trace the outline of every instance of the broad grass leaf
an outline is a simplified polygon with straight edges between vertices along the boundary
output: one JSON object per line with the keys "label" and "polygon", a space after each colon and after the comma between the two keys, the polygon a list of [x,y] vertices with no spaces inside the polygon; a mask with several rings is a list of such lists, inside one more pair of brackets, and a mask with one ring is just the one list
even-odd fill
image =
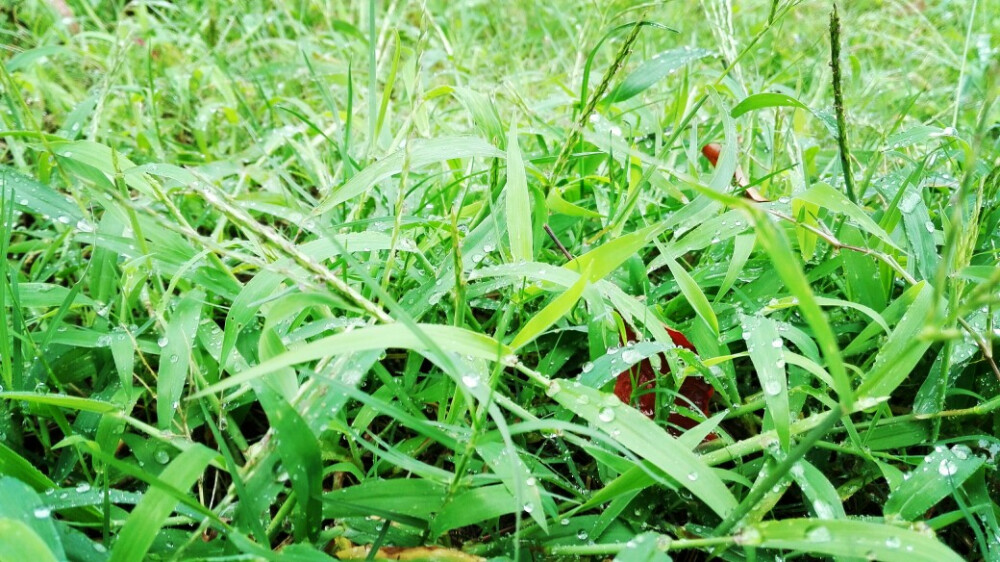
{"label": "broad grass leaf", "polygon": [[625,405],[613,395],[602,393],[576,382],[555,380],[551,382],[547,394],[564,407],[611,436],[614,440],[648,461],[674,479],[682,487],[686,488],[722,518],[728,515],[737,505],[736,499],[713,470],[703,463],[697,456],[671,436],[662,428],[635,409]]}
{"label": "broad grass leaf", "polygon": [[[169,515],[174,509],[178,502],[172,491],[158,488],[154,483],[145,493],[141,501],[130,514],[119,532],[112,551],[111,562],[126,562],[143,559]],[[167,466],[159,476],[159,480],[177,490],[187,491],[202,474],[210,461],[216,457],[217,453],[201,445],[194,445],[181,453]]]}
{"label": "broad grass leaf", "polygon": [[410,478],[383,479],[373,478],[356,485],[328,492],[323,495],[324,509],[324,518],[340,518],[356,516],[375,516],[417,527],[426,528],[436,512],[440,510],[447,492],[447,485],[426,479]]}
{"label": "broad grass leaf", "polygon": [[470,525],[512,513],[522,508],[517,506],[514,497],[503,484],[495,484],[471,489],[457,495],[446,504],[431,522],[432,535],[437,536],[450,530]]}
{"label": "broad grass leaf", "polygon": [[788,391],[788,381],[785,369],[785,360],[783,356],[784,344],[774,321],[766,316],[744,316],[742,323],[743,337],[747,344],[747,349],[763,391],[767,411],[774,425],[781,447],[787,451],[790,441],[790,417]]}
{"label": "broad grass leaf", "polygon": [[[357,353],[363,351],[385,349],[389,347],[422,351],[427,351],[427,344],[407,326],[399,323],[360,328],[325,337],[291,349],[252,368],[230,377],[206,388],[193,395],[192,399],[244,384],[285,367],[333,356]],[[440,346],[456,353],[481,359],[496,360],[511,353],[510,349],[488,336],[453,326],[417,323],[416,327]]]}
{"label": "broad grass leaf", "polygon": [[414,170],[433,163],[454,159],[474,157],[484,157],[503,158],[505,154],[481,138],[470,136],[416,139],[408,146],[373,163],[352,177],[344,184],[321,201],[313,212],[314,216],[325,213],[369,189],[378,182],[401,172],[408,159],[409,169]]}
{"label": "broad grass leaf", "polygon": [[905,520],[914,520],[922,518],[929,509],[945,498],[955,493],[961,484],[974,474],[985,462],[984,458],[973,454],[969,448],[963,445],[956,445],[949,449],[942,446],[937,447],[913,469],[896,489],[892,490],[882,510],[886,516],[896,516]]}
{"label": "broad grass leaf", "polygon": [[546,515],[539,486],[535,483],[529,484],[533,479],[527,466],[517,453],[513,454],[500,442],[485,442],[478,445],[476,450],[480,457],[500,479],[512,496],[518,499],[524,508],[543,530],[547,529]]}
{"label": "broad grass leaf", "polygon": [[737,211],[729,211],[718,216],[711,218],[697,226],[678,240],[662,244],[662,253],[651,261],[647,267],[649,271],[653,271],[665,265],[671,259],[675,260],[691,252],[704,249],[714,245],[720,244],[750,228],[751,224],[743,212]]}
{"label": "broad grass leaf", "polygon": [[47,45],[21,51],[11,57],[5,64],[7,71],[12,73],[20,71],[29,67],[36,62],[40,61],[44,63],[49,57],[53,57],[64,54],[69,55],[72,51],[67,47],[60,45]]}
{"label": "broad grass leaf", "polygon": [[55,487],[56,485],[50,478],[40,471],[29,461],[14,450],[10,448],[0,439],[0,474],[13,477],[29,485],[36,490],[41,490]]}
{"label": "broad grass leaf", "polygon": [[515,350],[519,349],[537,337],[561,318],[570,312],[579,300],[588,283],[592,272],[589,263],[575,283],[528,320],[510,343],[510,347]]}
{"label": "broad grass leaf", "polygon": [[820,470],[802,458],[795,464],[789,472],[807,500],[813,514],[820,519],[844,519],[846,515],[842,502],[836,488]]}
{"label": "broad grass leaf", "polygon": [[13,202],[16,207],[23,212],[30,213],[50,218],[54,221],[68,225],[76,225],[83,217],[81,210],[75,203],[59,192],[33,178],[23,174],[8,166],[0,165],[0,191],[7,202]]}
{"label": "broad grass leaf", "polygon": [[963,558],[935,538],[912,530],[868,521],[803,519],[785,519],[763,522],[744,528],[739,535],[742,544],[767,548],[792,550],[836,556],[848,556],[892,562],[961,562]]}
{"label": "broad grass leaf", "polygon": [[669,545],[671,539],[666,536],[651,532],[647,532],[637,535],[626,543],[626,547],[617,553],[613,562],[669,562],[673,559],[663,550]]}
{"label": "broad grass leaf", "polygon": [[914,286],[916,297],[884,344],[880,348],[873,367],[867,374],[857,390],[857,397],[862,398],[872,398],[890,395],[911,373],[914,367],[932,343],[929,339],[921,338],[920,334],[926,326],[933,302],[933,288],[924,280]]}
{"label": "broad grass leaf", "polygon": [[72,294],[72,289],[60,285],[45,283],[21,283],[18,287],[19,304],[23,307],[55,307],[63,305],[68,297],[72,297],[71,306],[86,305],[93,306],[94,302],[84,294]]}
{"label": "broad grass leaf", "polygon": [[594,282],[602,279],[615,270],[630,257],[653,240],[667,228],[666,224],[661,223],[652,225],[611,240],[600,246],[566,263],[563,267],[573,271],[589,270],[589,279]]}
{"label": "broad grass leaf", "polygon": [[735,119],[749,112],[764,108],[775,107],[791,107],[809,110],[808,106],[793,97],[779,93],[765,92],[763,93],[753,94],[748,96],[738,103],[730,112],[730,116]]}
{"label": "broad grass leaf", "polygon": [[296,509],[298,516],[293,520],[296,539],[301,541],[314,538],[319,529],[322,517],[321,499],[323,475],[323,464],[318,440],[301,416],[295,409],[281,394],[270,388],[266,381],[260,381],[256,386],[256,393],[274,433],[275,449],[289,475],[296,498]]}
{"label": "broad grass leaf", "polygon": [[713,54],[713,51],[697,48],[684,47],[660,52],[639,64],[623,81],[623,82],[608,95],[605,102],[610,103],[625,101],[639,94],[652,86],[665,77],[674,73],[689,63]]}
{"label": "broad grass leaf", "polygon": [[864,210],[847,198],[844,194],[825,183],[818,182],[805,192],[797,195],[795,198],[844,215],[853,220],[859,227],[877,238],[888,247],[898,251],[900,250],[889,234],[882,229]]}
{"label": "broad grass leaf", "polygon": [[593,361],[586,364],[578,378],[581,383],[591,388],[600,389],[611,381],[616,379],[621,372],[671,348],[659,342],[641,341],[629,347],[629,353],[603,354]]}
{"label": "broad grass leaf", "polygon": [[850,404],[853,399],[851,385],[836,337],[825,315],[817,302],[808,279],[805,275],[799,257],[792,250],[786,238],[765,215],[755,214],[759,241],[770,256],[775,270],[790,292],[796,299],[802,315],[812,329],[821,350],[832,378],[832,385],[842,404]]}
{"label": "broad grass leaf", "polygon": [[[31,540],[30,535],[34,535],[45,547],[46,553],[53,554],[60,560],[65,559],[62,542],[51,513],[51,507],[45,505],[37,492],[24,482],[9,476],[2,476],[0,480],[0,498],[4,498],[0,505],[0,521],[18,521],[25,524],[30,533],[26,533],[24,529],[9,529],[24,535],[26,540]],[[0,545],[11,542],[15,538],[0,531]],[[2,555],[3,547],[0,547],[0,560],[28,560],[35,562],[34,558],[7,558]]]}
{"label": "broad grass leaf", "polygon": [[199,324],[204,293],[199,290],[191,290],[179,301],[163,337],[158,343],[162,343],[160,356],[159,373],[157,380],[157,408],[158,424],[161,429],[169,428],[176,413],[188,376],[192,347],[195,341]]}
{"label": "broad grass leaf", "polygon": [[39,404],[44,404],[81,411],[103,414],[122,411],[120,407],[114,404],[100,400],[53,393],[42,394],[35,392],[0,392],[0,399],[21,401]]}
{"label": "broad grass leaf", "polygon": [[508,139],[507,152],[507,181],[504,191],[506,195],[507,228],[512,258],[516,261],[533,261],[534,257],[533,248],[533,236],[531,204],[524,164],[518,144],[516,124],[512,124]]}
{"label": "broad grass leaf", "polygon": [[756,243],[756,234],[741,234],[734,238],[733,254],[728,266],[725,278],[719,287],[716,292],[716,302],[718,302],[727,294],[739,277],[751,254]]}
{"label": "broad grass leaf", "polygon": [[[153,186],[140,170],[132,170],[137,168],[136,164],[120,153],[115,155],[112,148],[100,143],[85,140],[79,141],[56,142],[51,144],[53,152],[60,157],[92,167],[108,177],[112,177],[117,173],[122,173],[125,183],[130,187],[148,196],[156,196]],[[115,164],[117,160],[117,170]]]}
{"label": "broad grass leaf", "polygon": [[714,335],[719,336],[719,323],[715,313],[710,303],[698,284],[689,273],[674,260],[668,259],[666,263],[686,300],[692,307],[697,315],[711,328]]}
{"label": "broad grass leaf", "polygon": [[0,560],[42,562],[55,562],[59,560],[66,560],[65,555],[57,557],[52,551],[47,541],[43,540],[34,529],[23,521],[18,519],[0,517],[0,556]]}

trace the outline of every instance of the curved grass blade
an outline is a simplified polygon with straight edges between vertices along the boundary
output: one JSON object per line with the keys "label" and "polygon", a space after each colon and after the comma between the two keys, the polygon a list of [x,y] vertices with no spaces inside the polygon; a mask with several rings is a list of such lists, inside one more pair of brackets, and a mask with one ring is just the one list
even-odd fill
{"label": "curved grass blade", "polygon": [[111,403],[95,399],[57,394],[40,394],[36,392],[0,392],[0,399],[14,400],[40,404],[44,404],[81,411],[91,412],[102,414],[121,411],[120,407]]}
{"label": "curved grass blade", "polygon": [[[144,495],[143,498],[129,516],[119,534],[112,551],[111,562],[124,562],[143,559],[166,520],[179,501],[172,493],[152,486]],[[180,454],[159,474],[159,479],[179,490],[189,490],[199,476],[201,476],[208,464],[218,454],[203,446],[193,446]]]}
{"label": "curved grass blade", "polygon": [[274,432],[276,443],[276,451],[289,475],[297,501],[298,516],[294,521],[295,536],[299,540],[314,539],[322,519],[322,506],[321,502],[323,471],[319,442],[298,411],[277,392],[263,382],[256,386],[258,397]]}
{"label": "curved grass blade", "polygon": [[576,382],[570,383],[556,380],[550,383],[547,394],[560,404],[611,436],[614,440],[648,461],[671,477],[702,501],[720,517],[726,517],[737,505],[736,499],[713,470],[703,463],[700,458],[671,436],[662,428],[634,408],[625,405],[614,395],[600,392]]}
{"label": "curved grass blade", "polygon": [[[27,484],[10,476],[0,478],[0,496],[3,500],[0,504],[0,520],[14,520],[25,524],[31,533],[47,546],[46,550],[53,554],[59,559],[65,559],[62,542],[51,515],[51,507],[44,505],[37,492]],[[0,544],[10,541],[14,538],[0,531]],[[6,558],[0,553],[0,560],[35,560],[31,558]],[[17,529],[18,533],[23,533],[24,529]],[[30,537],[25,538],[30,541]]]}
{"label": "curved grass blade", "polygon": [[0,165],[0,189],[5,200],[12,201],[19,210],[26,212],[48,217],[61,223],[76,225],[83,217],[79,207],[57,191],[33,178],[23,174],[8,166]]}
{"label": "curved grass blade", "polygon": [[[381,350],[389,347],[422,351],[429,351],[427,343],[408,326],[400,323],[367,327],[333,335],[293,348],[250,369],[216,383],[192,395],[193,399],[243,384],[286,367],[327,357],[370,350]],[[485,335],[452,326],[427,324],[415,324],[415,329],[423,332],[425,336],[456,353],[482,359],[493,360],[511,353],[510,348]]]}
{"label": "curved grass blade", "polygon": [[415,140],[410,147],[398,151],[370,165],[358,173],[319,203],[312,214],[317,215],[330,211],[338,205],[360,194],[378,182],[401,172],[407,159],[410,171],[429,164],[458,158],[481,157],[504,158],[504,154],[491,144],[477,137],[463,136]]}
{"label": "curved grass blade", "polygon": [[533,233],[531,216],[531,204],[524,164],[518,144],[516,123],[512,123],[508,138],[507,157],[507,182],[504,191],[506,195],[506,208],[508,232],[511,254],[514,261],[530,261],[534,260],[533,249]]}
{"label": "curved grass blade", "polygon": [[704,293],[690,274],[675,261],[667,258],[666,263],[685,298],[692,307],[696,313],[712,330],[715,336],[719,336],[719,325],[718,320],[712,307]]}
{"label": "curved grass blade", "polygon": [[457,495],[440,512],[431,522],[431,534],[437,536],[447,531],[477,523],[511,513],[520,508],[515,503],[514,498],[504,485],[497,484],[472,489]]}
{"label": "curved grass blade", "polygon": [[788,394],[788,384],[783,354],[784,342],[778,332],[775,322],[769,318],[761,316],[748,316],[743,318],[743,336],[747,343],[747,349],[763,390],[767,409],[782,448],[787,450],[790,442],[790,416]]}
{"label": "curved grass blade", "polygon": [[185,295],[178,304],[173,316],[166,328],[165,341],[160,339],[161,348],[159,375],[157,379],[157,408],[158,424],[160,428],[169,428],[180,403],[180,399],[187,381],[192,345],[195,340],[201,315],[201,309],[205,294],[199,290],[193,290]]}
{"label": "curved grass blade", "polygon": [[606,99],[604,103],[613,103],[627,100],[639,94],[652,86],[662,79],[674,73],[689,63],[713,54],[713,51],[697,48],[683,47],[660,52],[649,59],[640,63]]}
{"label": "curved grass blade", "polygon": [[981,467],[986,459],[972,454],[969,448],[963,445],[956,445],[950,449],[938,447],[923,460],[902,482],[890,495],[886,502],[883,510],[886,516],[897,516],[906,520],[920,519],[931,507],[955,492],[958,487]]}
{"label": "curved grass blade", "polygon": [[915,298],[885,343],[881,346],[873,367],[857,390],[857,397],[878,397],[890,395],[912,372],[913,368],[933,342],[918,336],[926,325],[933,301],[933,289],[926,281],[922,281],[913,287],[917,292]]}
{"label": "curved grass blade", "polygon": [[809,107],[795,98],[784,94],[769,92],[765,92],[748,96],[738,103],[730,112],[730,116],[735,119],[749,112],[759,109],[773,107],[791,107],[809,110]]}
{"label": "curved grass blade", "polygon": [[588,265],[579,277],[576,282],[532,317],[516,335],[510,343],[512,349],[517,350],[533,340],[544,331],[572,310],[581,297],[590,277],[591,267]]}
{"label": "curved grass blade", "polygon": [[769,548],[795,550],[837,556],[850,556],[890,562],[962,562],[962,557],[934,538],[908,529],[871,522],[847,520],[787,519],[775,521],[767,521],[745,528],[738,536],[738,542],[745,545]]}
{"label": "curved grass blade", "polygon": [[41,537],[29,526],[20,520],[7,518],[0,518],[0,556],[0,560],[42,562],[54,562],[65,557],[57,558]]}

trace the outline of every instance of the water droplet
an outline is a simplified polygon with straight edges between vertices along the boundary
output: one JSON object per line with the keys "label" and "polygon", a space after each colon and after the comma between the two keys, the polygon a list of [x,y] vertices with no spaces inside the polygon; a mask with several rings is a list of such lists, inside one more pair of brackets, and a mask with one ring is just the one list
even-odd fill
{"label": "water droplet", "polygon": [[945,459],[940,462],[938,469],[939,474],[943,476],[952,476],[956,474],[958,470],[958,465],[953,461],[949,459]]}
{"label": "water droplet", "polygon": [[568,526],[570,522],[571,521],[567,518],[562,518],[560,522],[560,525],[564,526]]}
{"label": "water droplet", "polygon": [[534,506],[528,503],[527,503],[522,506],[524,512],[531,514],[534,510]]}
{"label": "water droplet", "polygon": [[782,387],[779,381],[775,380],[769,380],[764,382],[764,389],[765,393],[771,396],[775,396],[781,393]]}
{"label": "water droplet", "polygon": [[51,509],[47,507],[43,506],[42,507],[38,507],[33,510],[34,517],[41,519],[49,517],[51,513]]}
{"label": "water droplet", "polygon": [[163,348],[167,346],[169,342],[169,339],[165,336],[161,336],[157,341],[157,345],[161,348]]}
{"label": "water droplet", "polygon": [[827,527],[821,525],[807,529],[806,536],[810,541],[817,542],[829,542],[832,538],[831,533]]}
{"label": "water droplet", "polygon": [[687,475],[687,479],[692,482],[698,480],[699,476],[697,472],[692,471]]}
{"label": "water droplet", "polygon": [[581,529],[576,535],[576,536],[579,540],[584,541],[588,539],[589,535],[586,530]]}
{"label": "water droplet", "polygon": [[772,347],[777,348],[781,348],[783,345],[783,341],[780,337],[775,339],[772,342]]}
{"label": "water droplet", "polygon": [[587,373],[593,370],[594,366],[593,362],[588,362],[583,365],[582,370],[583,373]]}
{"label": "water droplet", "polygon": [[642,354],[634,349],[627,349],[622,352],[622,360],[628,363],[632,364],[636,363],[642,359]]}
{"label": "water droplet", "polygon": [[164,450],[159,450],[154,453],[154,460],[161,464],[167,464],[170,460],[170,456],[168,452]]}
{"label": "water droplet", "polygon": [[581,405],[585,405],[590,403],[590,400],[588,396],[584,395],[580,395],[577,399],[577,403]]}
{"label": "water droplet", "polygon": [[605,423],[608,423],[613,421],[615,417],[615,413],[612,408],[606,407],[601,410],[598,416],[599,420]]}
{"label": "water droplet", "polygon": [[76,491],[80,493],[84,493],[90,490],[91,486],[87,483],[82,483],[76,487]]}
{"label": "water droplet", "polygon": [[537,481],[535,477],[529,477],[525,482],[527,486],[535,486],[537,485]]}
{"label": "water droplet", "polygon": [[885,545],[886,547],[895,549],[901,547],[901,538],[894,536],[888,537],[885,541]]}
{"label": "water droplet", "polygon": [[467,374],[462,377],[462,382],[466,387],[471,388],[476,388],[479,383],[479,379],[478,375],[474,374]]}

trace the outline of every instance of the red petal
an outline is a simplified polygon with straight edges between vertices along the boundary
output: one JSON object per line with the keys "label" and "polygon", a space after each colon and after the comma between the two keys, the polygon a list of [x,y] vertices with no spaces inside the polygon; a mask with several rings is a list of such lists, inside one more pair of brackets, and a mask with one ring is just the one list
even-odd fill
{"label": "red petal", "polygon": [[[633,381],[639,390],[638,409],[649,418],[655,417],[655,394],[651,391],[655,386],[657,375],[648,359],[645,359],[632,368],[619,374],[614,389],[615,395],[625,403],[631,403],[634,392]],[[698,376],[689,376],[683,382],[674,401],[674,407],[680,406],[692,409],[697,409],[707,416],[709,404],[715,389]],[[673,426],[689,429],[695,427],[699,422],[674,411],[669,416],[668,421]],[[693,344],[681,332],[669,328],[665,328],[674,344],[692,351],[697,351]],[[626,323],[624,332],[628,341],[638,340],[636,333]],[[660,373],[666,375],[671,372],[665,357],[661,354]],[[680,433],[672,426],[669,430],[676,435]],[[715,439],[716,435],[712,434],[705,439],[709,440]]]}

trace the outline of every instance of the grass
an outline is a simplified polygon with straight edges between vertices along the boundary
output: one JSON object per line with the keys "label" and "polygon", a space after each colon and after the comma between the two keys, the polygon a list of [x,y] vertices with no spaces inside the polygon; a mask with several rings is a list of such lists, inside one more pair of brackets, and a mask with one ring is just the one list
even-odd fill
{"label": "grass", "polygon": [[[0,560],[361,559],[395,555],[437,560],[587,558],[630,560],[1000,560],[998,341],[1000,337],[1000,109],[996,106],[1000,25],[993,2],[844,2],[832,28],[830,2],[484,2],[67,1],[72,21],[40,0],[13,0],[0,7],[0,216],[3,221],[0,310]],[[672,372],[635,391],[655,394],[652,420],[613,394],[618,374]],[[707,412],[681,384],[690,376],[713,386]],[[702,145],[723,145],[716,168],[700,155]],[[665,326],[683,333],[696,351],[676,344]],[[622,342],[627,325],[641,341]],[[741,196],[750,186],[766,201]]]}

